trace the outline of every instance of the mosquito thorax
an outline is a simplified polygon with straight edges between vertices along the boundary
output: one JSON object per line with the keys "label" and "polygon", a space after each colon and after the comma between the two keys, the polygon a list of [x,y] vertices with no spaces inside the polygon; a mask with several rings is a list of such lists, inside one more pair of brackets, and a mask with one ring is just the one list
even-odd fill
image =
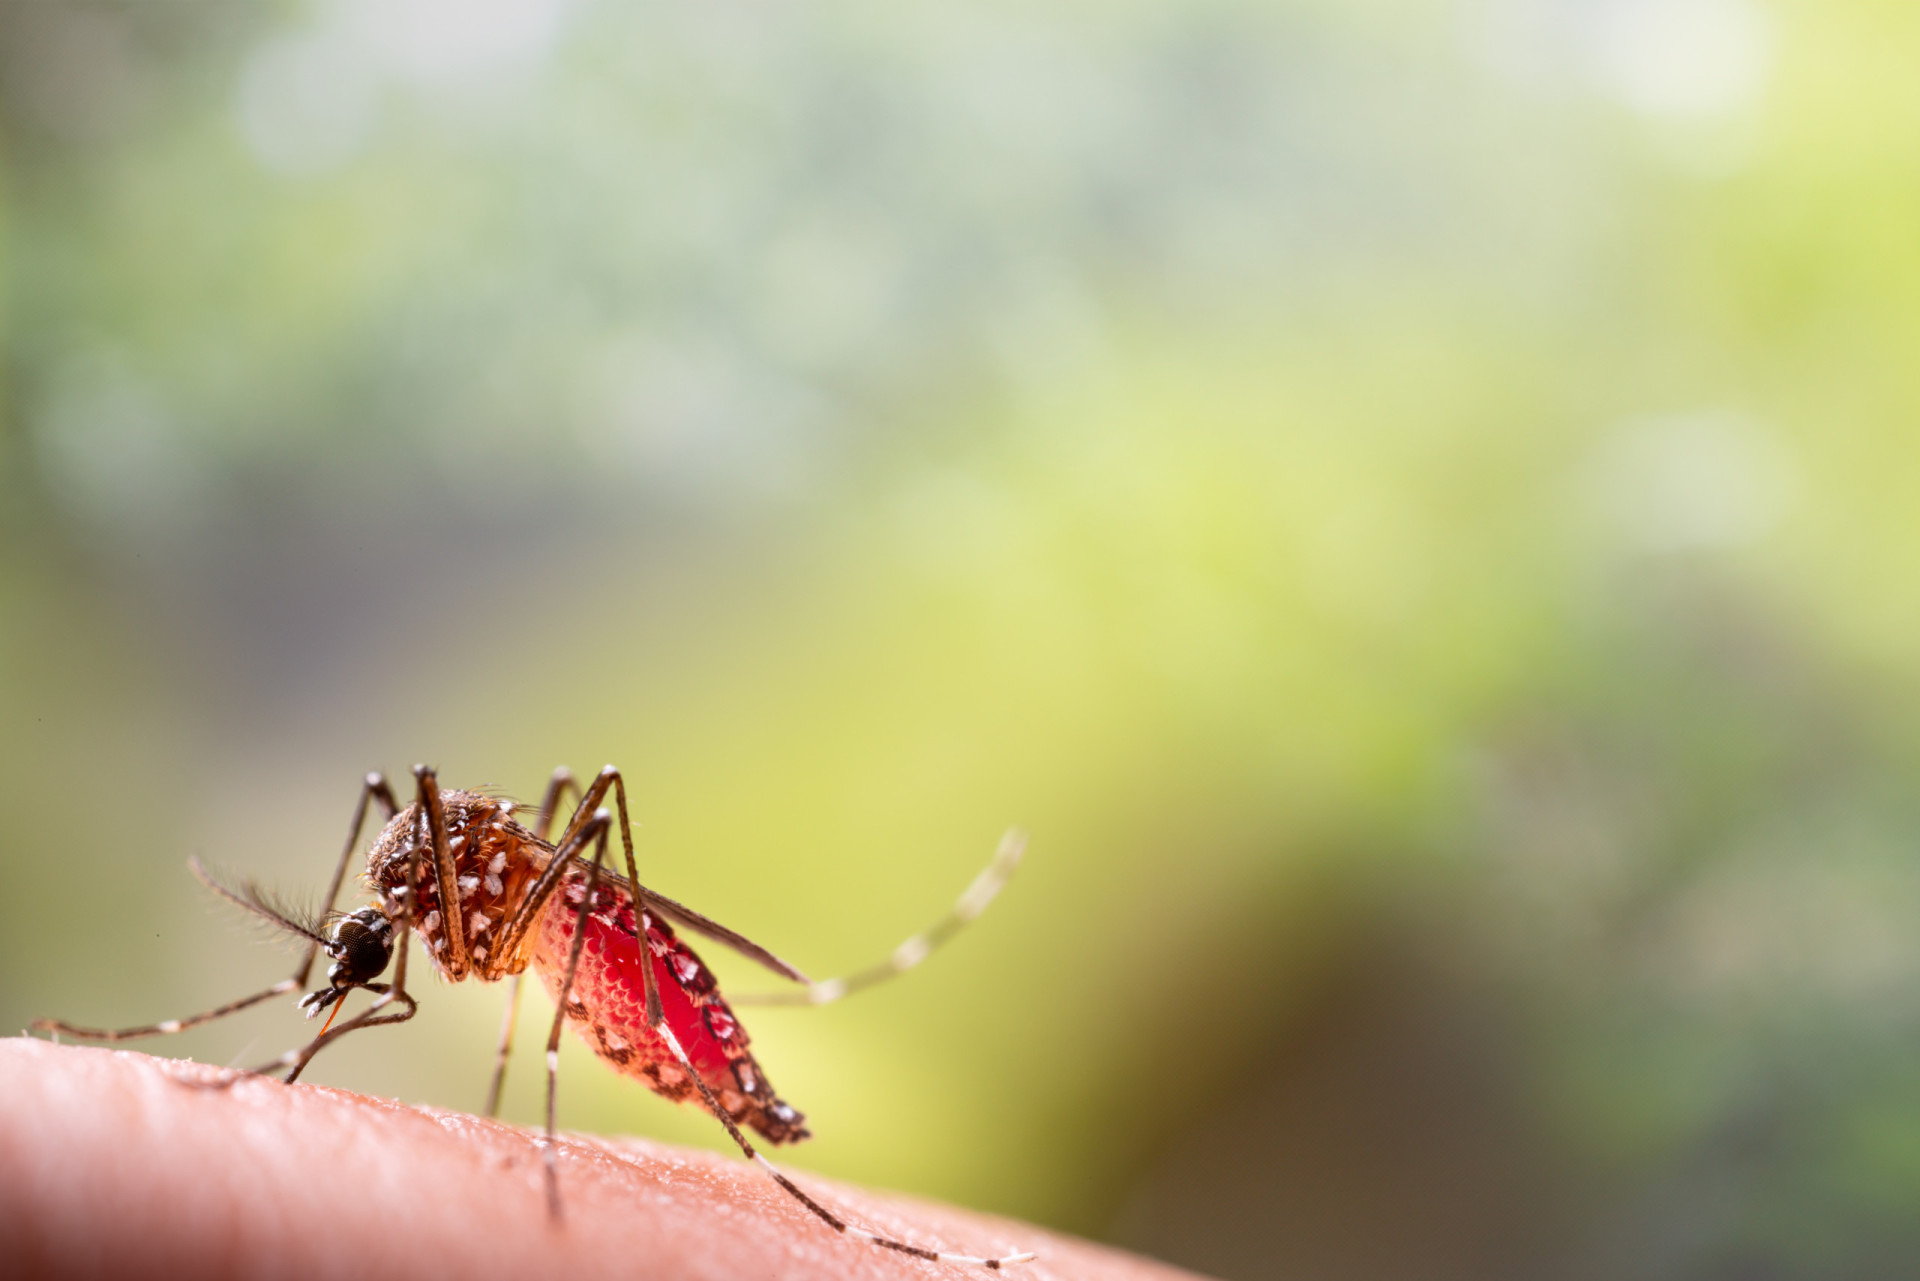
{"label": "mosquito thorax", "polygon": [[[446,918],[448,911],[432,869],[434,854],[418,803],[402,808],[376,838],[368,852],[366,878],[391,920],[409,919],[436,968],[445,979],[458,980],[477,973],[486,978],[523,971],[531,954],[531,935],[524,936],[512,956],[499,955],[504,928],[552,854],[552,848],[515,820],[516,804],[478,792],[444,789],[440,794],[457,891],[462,935],[468,958],[467,968],[455,972],[450,954]],[[417,907],[409,916],[407,900],[408,867],[417,854]]]}

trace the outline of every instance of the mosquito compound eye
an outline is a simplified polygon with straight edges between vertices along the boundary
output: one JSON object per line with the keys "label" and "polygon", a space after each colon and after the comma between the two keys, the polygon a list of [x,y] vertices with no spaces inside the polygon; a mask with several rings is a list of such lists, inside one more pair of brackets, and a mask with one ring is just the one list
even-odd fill
{"label": "mosquito compound eye", "polygon": [[382,973],[390,962],[392,949],[391,929],[385,917],[372,908],[341,919],[335,929],[330,952],[337,958],[328,975],[336,986],[364,985]]}
{"label": "mosquito compound eye", "polygon": [[348,919],[357,922],[370,933],[383,940],[391,940],[392,924],[388,916],[379,907],[364,907],[352,913]]}

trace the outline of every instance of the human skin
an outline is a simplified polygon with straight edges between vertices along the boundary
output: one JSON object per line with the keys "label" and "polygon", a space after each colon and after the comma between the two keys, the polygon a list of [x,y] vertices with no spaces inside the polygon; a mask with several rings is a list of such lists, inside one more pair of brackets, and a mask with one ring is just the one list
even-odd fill
{"label": "human skin", "polygon": [[[136,1054],[17,1038],[0,1041],[0,1272],[10,1277],[386,1278],[487,1277],[802,1279],[845,1281],[984,1275],[985,1269],[917,1260],[840,1236],[803,1210],[756,1168],[742,1161],[641,1140],[562,1135],[558,1154],[564,1213],[556,1222],[547,1210],[538,1133],[477,1117]],[[860,1224],[929,1247],[988,1255],[1033,1250],[1039,1257],[1004,1274],[1029,1280],[1172,1281],[1191,1274],[1030,1226],[799,1174],[805,1188]]]}

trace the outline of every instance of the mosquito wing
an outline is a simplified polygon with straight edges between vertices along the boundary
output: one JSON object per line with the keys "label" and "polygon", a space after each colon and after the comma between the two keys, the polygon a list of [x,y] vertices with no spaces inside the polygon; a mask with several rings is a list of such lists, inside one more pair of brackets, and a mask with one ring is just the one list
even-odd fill
{"label": "mosquito wing", "polygon": [[681,904],[645,886],[635,886],[625,877],[603,868],[601,878],[635,895],[664,916],[691,930],[712,940],[761,965],[779,976],[799,984],[810,985],[812,981],[798,969],[744,936]]}

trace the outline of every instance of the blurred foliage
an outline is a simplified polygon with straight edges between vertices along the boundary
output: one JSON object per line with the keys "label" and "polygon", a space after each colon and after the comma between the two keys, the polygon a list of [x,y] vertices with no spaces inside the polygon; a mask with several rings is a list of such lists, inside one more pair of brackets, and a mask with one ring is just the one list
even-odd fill
{"label": "blurred foliage", "polygon": [[[1730,0],[1419,0],[911,6],[357,0],[263,8],[208,1],[164,6],[13,2],[0,9],[0,274],[6,289],[0,467],[1,1018],[142,1021],[231,997],[284,963],[226,928],[179,868],[186,855],[320,885],[360,772],[433,759],[447,780],[534,795],[553,764],[629,771],[649,878],[820,974],[865,963],[942,909],[1013,820],[1032,829],[1030,863],[991,915],[908,981],[837,1008],[756,1016],[761,1060],[820,1135],[799,1162],[1105,1235],[1226,1276],[1902,1276],[1920,1221],[1916,828],[1920,277],[1918,14],[1907,6]],[[414,1025],[330,1050],[313,1079],[459,1107],[480,1101],[501,993],[434,988]],[[563,1072],[562,1121],[717,1145],[709,1126],[602,1070],[576,1045]],[[267,1057],[302,1031],[281,1008],[176,1043],[203,1058]],[[531,1054],[509,1087],[510,1116],[538,1114]]]}

